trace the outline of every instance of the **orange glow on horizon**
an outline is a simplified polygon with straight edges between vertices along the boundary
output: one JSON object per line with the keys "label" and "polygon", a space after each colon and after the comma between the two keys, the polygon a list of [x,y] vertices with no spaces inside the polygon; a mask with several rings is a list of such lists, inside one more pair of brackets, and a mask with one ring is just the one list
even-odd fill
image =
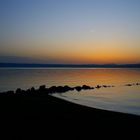
{"label": "orange glow on horizon", "polygon": [[[74,63],[97,64],[97,63],[102,64],[114,63],[118,64],[125,63],[140,63],[140,50],[139,43],[137,42],[131,42],[115,40],[102,40],[90,41],[84,40],[80,42],[72,42],[61,41],[52,43],[41,42],[37,42],[25,44],[23,42],[19,42],[13,43],[12,51],[15,50],[15,54],[17,54],[20,56],[29,57],[45,61],[50,60],[50,63]],[[137,48],[133,49],[133,45],[134,43]],[[22,48],[21,48],[17,46],[22,46]]]}

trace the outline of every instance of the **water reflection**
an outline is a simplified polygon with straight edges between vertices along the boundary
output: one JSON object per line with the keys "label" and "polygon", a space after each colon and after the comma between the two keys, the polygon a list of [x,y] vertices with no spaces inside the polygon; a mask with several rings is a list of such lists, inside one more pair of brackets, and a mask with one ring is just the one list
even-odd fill
{"label": "water reflection", "polygon": [[93,86],[98,84],[103,85],[103,84],[112,85],[119,85],[136,82],[139,82],[140,76],[140,69],[0,69],[0,91],[7,90],[16,89],[14,88],[20,87],[24,89],[29,88],[33,86],[37,87],[43,84],[46,84],[47,86],[60,85],[68,85],[72,86],[81,85],[87,84],[85,85]]}

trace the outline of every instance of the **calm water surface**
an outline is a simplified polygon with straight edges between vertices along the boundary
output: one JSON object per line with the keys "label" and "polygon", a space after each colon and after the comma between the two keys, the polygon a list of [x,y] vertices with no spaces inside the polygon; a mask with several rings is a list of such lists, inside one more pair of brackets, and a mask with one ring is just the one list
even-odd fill
{"label": "calm water surface", "polygon": [[37,88],[41,85],[44,84],[48,87],[55,85],[65,85],[74,86],[86,84],[92,86],[96,86],[97,84],[102,85],[104,84],[109,85],[114,85],[115,87],[90,90],[78,92],[74,91],[61,94],[55,94],[54,96],[80,104],[81,104],[92,107],[104,109],[108,110],[112,110],[122,112],[140,115],[140,86],[134,86],[128,87],[123,85],[130,83],[135,83],[140,82],[140,69],[102,69],[104,68],[96,69],[40,69],[34,69],[30,68],[26,69],[27,68],[21,69],[11,69],[3,68],[1,69],[0,70],[0,91],[14,90],[19,87],[23,89],[31,88],[33,86]]}

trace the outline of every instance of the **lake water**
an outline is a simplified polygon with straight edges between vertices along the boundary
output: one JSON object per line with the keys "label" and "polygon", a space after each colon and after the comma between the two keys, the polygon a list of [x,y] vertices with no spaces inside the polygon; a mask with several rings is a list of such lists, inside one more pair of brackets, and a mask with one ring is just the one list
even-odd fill
{"label": "lake water", "polygon": [[1,68],[0,71],[0,92],[10,90],[15,90],[19,87],[23,89],[31,88],[33,86],[37,89],[40,85],[44,84],[48,87],[56,85],[64,85],[75,86],[80,85],[80,86],[84,84],[91,86],[102,85],[114,85],[115,87],[95,89],[93,90],[88,90],[79,92],[75,91],[72,91],[61,94],[56,94],[52,96],[55,96],[80,104],[81,104],[92,107],[97,108],[116,111],[140,115],[140,85],[136,86],[137,85],[131,86],[124,86],[125,84],[134,83],[140,83],[140,69],[110,69],[101,68],[93,69],[95,68],[85,69],[87,68],[81,69],[67,69],[69,68],[63,69],[59,69],[33,68],[15,68],[17,69],[9,68]]}

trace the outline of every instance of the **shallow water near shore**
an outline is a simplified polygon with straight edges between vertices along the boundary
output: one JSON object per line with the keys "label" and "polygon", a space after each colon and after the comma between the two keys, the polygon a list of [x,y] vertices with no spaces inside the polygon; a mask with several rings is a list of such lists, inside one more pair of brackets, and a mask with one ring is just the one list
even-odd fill
{"label": "shallow water near shore", "polygon": [[133,114],[138,115],[140,115],[140,87],[129,87],[119,86],[121,87],[104,88],[78,92],[77,91],[71,92],[60,94],[54,94],[53,96],[66,100],[79,104],[80,104],[91,107],[101,109],[115,111],[120,112]]}
{"label": "shallow water near shore", "polygon": [[125,84],[134,83],[140,82],[140,69],[122,69],[124,68],[112,69],[113,68],[107,69],[101,68],[95,69],[93,68],[89,69],[83,68],[85,69],[72,69],[68,68],[64,69],[58,68],[59,69],[49,68],[50,69],[42,68],[19,68],[21,69],[15,68],[4,68],[0,69],[0,92],[10,90],[16,90],[16,88],[20,88],[25,89],[30,88],[33,86],[37,89],[40,85],[44,84],[48,87],[56,85],[57,86],[62,86],[66,85],[73,86],[83,85],[85,84],[90,86],[103,85],[113,85],[116,87],[103,88],[90,90],[80,91],[82,92],[72,91],[61,94],[56,94],[52,95],[57,97],[77,103],[96,108],[102,108],[100,109],[110,110],[127,113],[140,115],[140,85],[126,86],[125,85]]}

